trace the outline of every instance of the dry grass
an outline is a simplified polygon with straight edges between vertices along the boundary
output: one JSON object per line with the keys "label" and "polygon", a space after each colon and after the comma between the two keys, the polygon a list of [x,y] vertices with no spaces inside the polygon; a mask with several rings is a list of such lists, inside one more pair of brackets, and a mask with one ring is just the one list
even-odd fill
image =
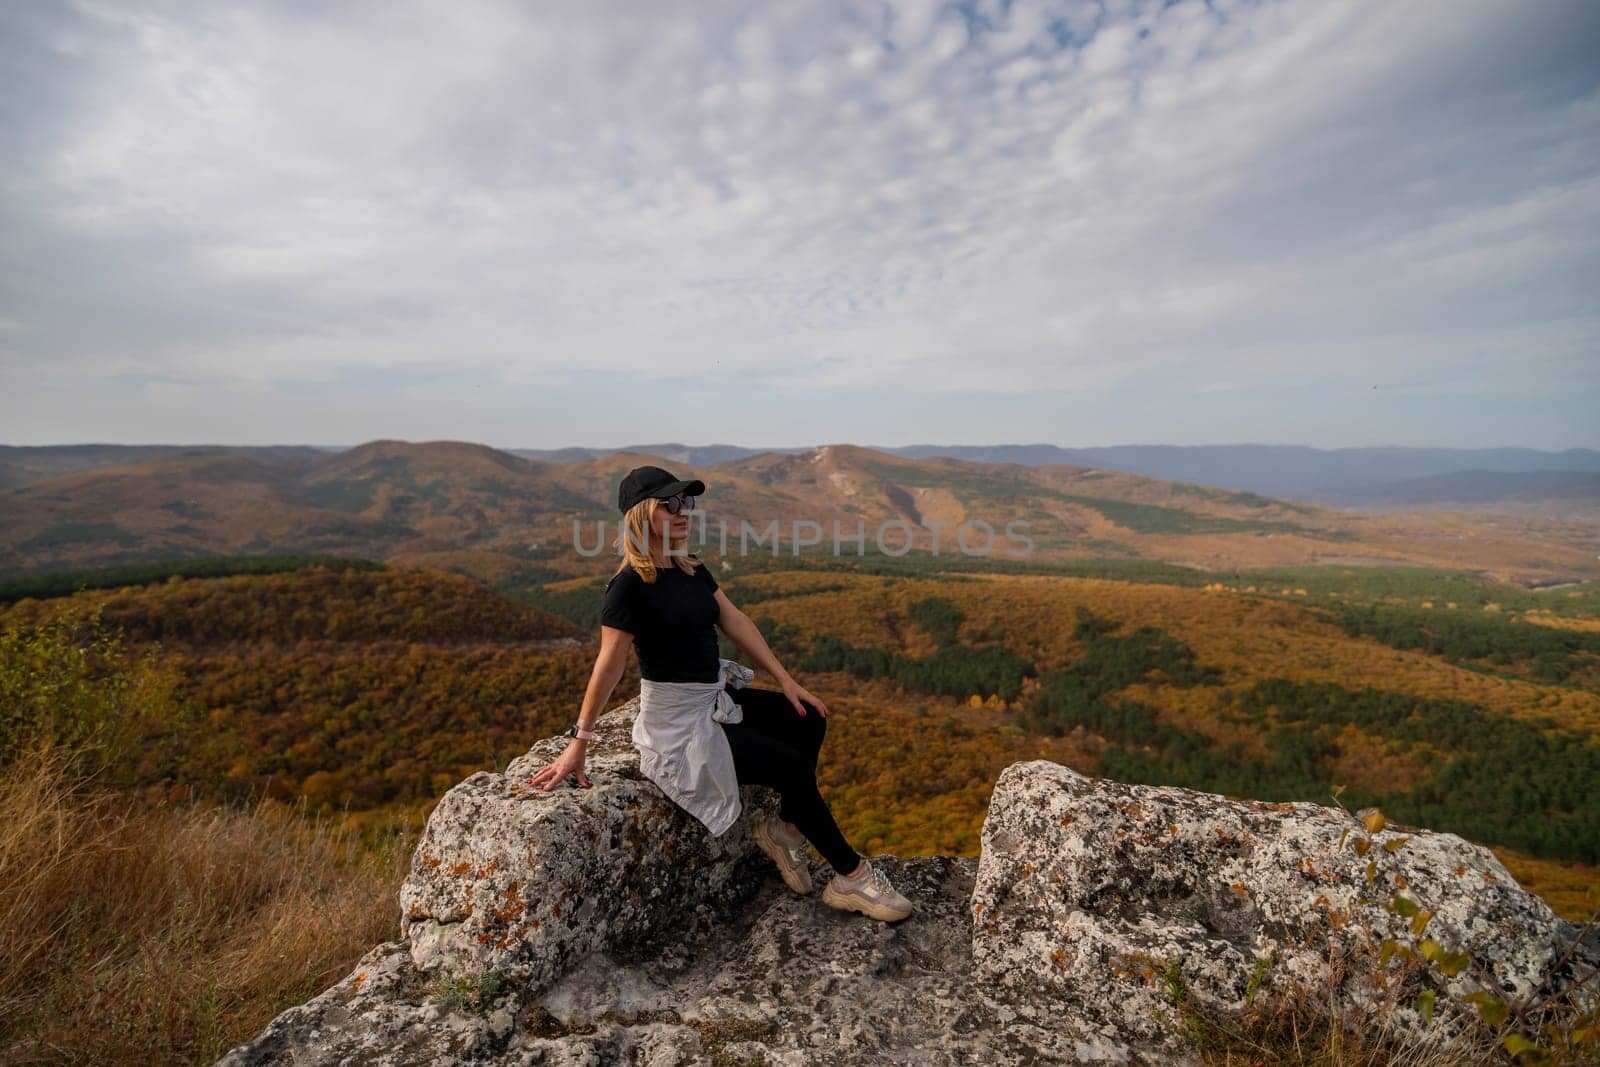
{"label": "dry grass", "polygon": [[279,1011],[310,998],[341,977],[373,944],[398,937],[397,891],[404,874],[409,842],[365,849],[346,832],[265,802],[248,812],[218,808],[142,806],[76,778],[68,754],[54,748],[15,761],[0,773],[0,1063],[208,1063],[255,1034]]}
{"label": "dry grass", "polygon": [[[1193,1002],[1179,981],[1168,975],[1165,990],[1208,1067],[1508,1067],[1515,1064],[1556,1066],[1597,1064],[1594,997],[1575,988],[1491,1025],[1480,1022],[1473,1010],[1458,1004],[1455,1023],[1444,1025],[1446,995],[1439,995],[1439,1011],[1429,1024],[1412,1017],[1409,1025],[1399,1008],[1415,1007],[1425,963],[1394,961],[1385,966],[1379,962],[1379,947],[1371,936],[1333,956],[1314,982],[1292,981],[1263,993],[1240,1012],[1223,1012]],[[1520,1058],[1509,1055],[1503,1040],[1519,1031],[1538,1035],[1541,1048]]]}
{"label": "dry grass", "polygon": [[[1293,983],[1289,989],[1265,995],[1236,1017],[1222,1019],[1217,1013],[1194,1008],[1180,990],[1167,990],[1200,1050],[1202,1062],[1209,1067],[1457,1067],[1508,1063],[1489,1034],[1470,1028],[1441,1041],[1436,1028],[1431,1035],[1383,1023],[1397,1005],[1402,983],[1390,983],[1387,992],[1378,992],[1383,983],[1374,981],[1377,966],[1370,953],[1359,949],[1344,956],[1333,957],[1316,985]],[[1349,992],[1357,983],[1378,994],[1365,1017],[1348,1003]]]}

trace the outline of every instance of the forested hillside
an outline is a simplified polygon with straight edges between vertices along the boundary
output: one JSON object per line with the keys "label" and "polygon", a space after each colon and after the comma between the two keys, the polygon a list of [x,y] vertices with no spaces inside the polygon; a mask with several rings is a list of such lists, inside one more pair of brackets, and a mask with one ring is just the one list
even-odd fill
{"label": "forested hillside", "polygon": [[[723,587],[753,616],[782,661],[844,715],[835,715],[821,770],[842,822],[869,850],[958,853],[975,849],[990,782],[1009,761],[1040,756],[1119,779],[1182,785],[1240,796],[1328,803],[1334,786],[1345,786],[1344,800],[1380,805],[1395,817],[1496,845],[1519,873],[1548,886],[1556,872],[1533,856],[1564,862],[1562,901],[1576,912],[1600,878],[1600,698],[1588,683],[1600,661],[1592,584],[1540,594],[1449,574],[1321,568],[1205,577],[1177,569],[1131,565],[1117,578],[1035,574],[987,575],[946,570],[877,574],[813,566],[791,571],[738,559],[722,572]],[[550,584],[525,593],[556,610],[589,611],[600,579]]]}
{"label": "forested hillside", "polygon": [[69,598],[19,601],[0,614],[0,625],[24,630],[58,619],[93,619],[125,634],[130,645],[153,644],[181,679],[174,691],[183,711],[179,724],[147,739],[137,778],[146,791],[175,797],[196,794],[240,800],[263,795],[284,801],[301,796],[315,808],[377,815],[392,811],[415,823],[436,797],[466,773],[505,762],[572,716],[593,655],[580,644],[590,636],[558,616],[505,598],[461,576],[402,569],[338,571],[314,567],[289,574],[172,581],[156,586],[85,592]]}
{"label": "forested hillside", "polygon": [[[829,801],[859,848],[902,854],[974,854],[991,782],[1010,761],[1041,757],[1123,780],[1176,784],[1259,799],[1329,802],[1333,787],[1402,819],[1501,847],[1509,860],[1559,862],[1538,874],[1575,909],[1600,857],[1600,699],[1590,684],[1599,661],[1586,587],[1551,602],[1522,591],[1480,604],[1456,577],[1398,576],[1306,574],[1204,582],[1128,574],[1119,580],[1051,574],[875,573],[807,564],[795,570],[713,559],[729,597],[752,616],[783,663],[834,710],[820,771]],[[506,596],[460,576],[408,570],[330,570],[314,566],[288,574],[195,579],[18,602],[0,614],[0,624],[21,629],[88,612],[158,650],[178,675],[183,722],[149,737],[136,773],[149,796],[301,799],[358,827],[398,820],[415,827],[443,791],[473,770],[497,766],[572,722],[592,669],[600,591],[611,569],[587,579],[505,584]],[[633,658],[610,707],[638,691]],[[724,639],[723,654],[750,661]]]}

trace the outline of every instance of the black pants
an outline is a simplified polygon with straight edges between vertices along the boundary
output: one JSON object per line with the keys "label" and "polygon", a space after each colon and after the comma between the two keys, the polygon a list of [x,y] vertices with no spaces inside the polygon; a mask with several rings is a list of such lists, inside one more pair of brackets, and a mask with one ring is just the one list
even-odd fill
{"label": "black pants", "polygon": [[847,842],[821,795],[816,782],[817,759],[826,731],[826,719],[813,708],[802,718],[783,692],[746,685],[741,688],[726,687],[729,694],[744,712],[742,723],[720,723],[729,741],[739,783],[769,786],[781,793],[780,816],[798,828],[838,874],[849,874],[858,865],[860,857]]}

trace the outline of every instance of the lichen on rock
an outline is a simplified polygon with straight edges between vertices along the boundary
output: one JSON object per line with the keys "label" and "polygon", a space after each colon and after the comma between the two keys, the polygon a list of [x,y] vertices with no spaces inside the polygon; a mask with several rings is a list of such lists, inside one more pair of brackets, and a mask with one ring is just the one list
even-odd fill
{"label": "lichen on rock", "polygon": [[1518,884],[1491,851],[1452,834],[1387,826],[1368,836],[1367,858],[1353,848],[1354,817],[1338,807],[1238,800],[1178,787],[1132,785],[1089,777],[1040,759],[1008,766],[996,781],[982,833],[981,858],[972,904],[974,966],[1005,987],[1074,1004],[1088,1021],[1145,1047],[1188,1047],[1170,990],[1180,986],[1192,1006],[1223,1017],[1242,1009],[1254,986],[1286,996],[1317,995],[1353,1019],[1382,1008],[1391,1028],[1421,1030],[1412,988],[1404,999],[1388,994],[1370,975],[1383,939],[1414,944],[1409,918],[1384,906],[1395,894],[1427,900],[1435,913],[1430,932],[1483,965],[1448,977],[1436,973],[1440,1010],[1431,1034],[1441,1042],[1460,1032],[1462,996],[1490,985],[1509,997],[1528,997],[1546,980],[1569,985],[1599,961],[1580,953],[1550,973],[1576,929]]}

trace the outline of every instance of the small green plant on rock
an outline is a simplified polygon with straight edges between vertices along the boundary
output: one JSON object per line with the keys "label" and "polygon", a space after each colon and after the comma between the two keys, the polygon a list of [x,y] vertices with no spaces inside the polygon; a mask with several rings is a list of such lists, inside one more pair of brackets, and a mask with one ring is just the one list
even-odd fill
{"label": "small green plant on rock", "polygon": [[1262,957],[1258,959],[1250,978],[1247,983],[1246,992],[1244,1003],[1247,1008],[1252,1006],[1256,996],[1259,992],[1269,970],[1271,962],[1270,957]]}
{"label": "small green plant on rock", "polygon": [[436,982],[432,1002],[457,1012],[485,1013],[505,983],[498,972],[490,971],[476,976],[442,977]]}
{"label": "small green plant on rock", "polygon": [[1184,982],[1179,963],[1137,953],[1131,961],[1150,977],[1159,982],[1168,1000],[1177,1012],[1187,1034],[1201,1051],[1220,1051],[1237,1045],[1242,1038],[1224,1023],[1193,1003],[1188,988]]}

